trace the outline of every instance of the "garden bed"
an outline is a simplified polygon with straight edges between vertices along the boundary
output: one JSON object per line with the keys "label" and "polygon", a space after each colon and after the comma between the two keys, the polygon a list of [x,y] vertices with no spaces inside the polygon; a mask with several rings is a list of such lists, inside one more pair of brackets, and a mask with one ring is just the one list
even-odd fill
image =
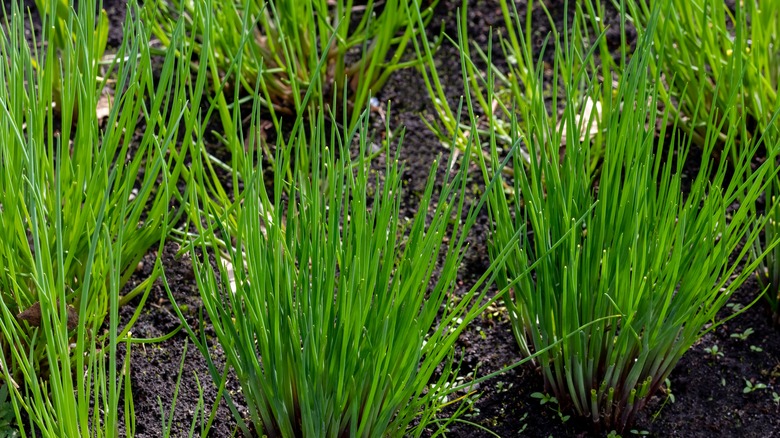
{"label": "garden bed", "polygon": [[[717,328],[688,351],[672,373],[663,393],[657,394],[636,421],[631,433],[655,436],[774,436],[780,427],[780,339],[762,300],[756,306]],[[545,392],[542,376],[530,366],[521,366],[479,385],[471,396],[475,401],[463,421],[454,423],[448,436],[461,437],[494,436],[468,422],[472,422],[503,437],[524,436],[578,437],[595,435],[590,420],[563,416],[555,403],[542,404],[538,394]],[[400,157],[404,163],[405,192],[401,208],[402,217],[413,218],[434,158],[450,153],[421,120],[436,118],[420,73],[411,68],[395,73],[377,96],[380,102],[392,101],[392,112],[371,114],[377,127],[383,126],[382,117],[388,116],[391,129],[403,126],[407,129]],[[134,346],[131,355],[130,376],[132,382],[137,437],[160,437],[161,408],[169,412],[188,336],[182,331],[164,342]],[[487,375],[522,359],[505,309],[497,306],[473,323],[457,344],[461,375]],[[198,381],[202,388],[207,412],[218,394],[201,353],[191,345],[187,348],[173,418],[173,436],[185,436],[199,402]],[[168,241],[161,257],[167,279],[179,305],[183,305],[191,325],[196,326],[201,306],[190,256],[175,257],[179,245]],[[163,286],[155,283],[143,311],[132,332],[135,337],[154,338],[175,330],[181,323],[172,310]],[[486,241],[489,230],[487,212],[483,211],[469,238],[470,245],[459,273],[458,291],[466,292],[490,265]],[[469,32],[476,42],[486,48],[489,28],[499,33],[503,23],[500,8],[492,1],[471,1],[469,12]],[[445,43],[435,55],[446,91],[453,104],[462,93],[461,69],[458,51]],[[456,37],[455,11],[460,1],[441,1],[429,28],[433,34],[444,21],[446,32]],[[718,316],[723,319],[753,301],[760,291],[757,281],[748,281]],[[227,438],[236,432],[235,420],[223,400],[218,410],[210,436]],[[110,46],[121,42],[124,2],[109,0],[103,2],[111,21]],[[126,288],[131,289],[150,274],[156,253],[146,255]],[[559,23],[563,20],[564,1],[546,1],[551,17]],[[246,414],[237,381],[231,379],[227,386],[240,412]],[[469,192],[474,200],[484,186],[475,167]],[[542,25],[534,31],[536,50],[549,30]],[[207,323],[206,336],[219,357],[219,347]],[[125,321],[132,315],[134,302],[119,311]],[[605,36],[615,50],[620,37],[610,32]],[[602,17],[606,23],[616,22],[616,10],[607,8],[611,16]],[[382,155],[373,163],[374,169],[385,169]],[[226,156],[217,143],[210,145],[216,155]],[[767,388],[749,390],[760,382]],[[438,179],[443,180],[445,170],[439,168]],[[517,8],[522,12],[525,2],[520,1]]]}

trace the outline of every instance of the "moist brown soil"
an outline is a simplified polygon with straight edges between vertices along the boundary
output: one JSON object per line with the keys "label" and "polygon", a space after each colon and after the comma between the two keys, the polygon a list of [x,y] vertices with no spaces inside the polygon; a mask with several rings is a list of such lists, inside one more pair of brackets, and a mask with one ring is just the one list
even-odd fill
{"label": "moist brown soil", "polygon": [[[706,335],[683,357],[669,378],[670,386],[655,396],[636,422],[630,433],[655,436],[703,437],[718,436],[764,437],[780,435],[780,402],[773,400],[772,392],[780,392],[780,335],[772,325],[764,301]],[[132,346],[130,373],[136,417],[136,437],[162,437],[161,405],[167,414],[173,411],[172,437],[186,436],[199,403],[198,381],[203,391],[203,402],[208,416],[218,393],[201,353],[190,343],[187,349],[175,409],[171,409],[179,369],[188,335],[182,330],[165,342]],[[453,423],[447,436],[457,437],[523,436],[534,437],[579,437],[607,435],[595,432],[588,420],[573,416],[564,422],[555,405],[543,405],[530,394],[545,391],[541,375],[531,366],[520,366],[478,386],[472,406],[462,422]],[[436,119],[420,74],[413,69],[396,72],[378,96],[381,102],[391,101],[390,128],[407,127],[401,155],[406,189],[401,214],[413,218],[434,159],[450,153],[422,121]],[[481,376],[497,371],[521,359],[505,309],[497,307],[474,322],[457,343],[462,374]],[[169,241],[160,257],[177,304],[185,306],[189,324],[197,327],[201,304],[189,256],[176,257],[178,245]],[[132,333],[139,339],[167,335],[181,325],[159,280],[154,286]],[[464,292],[487,270],[487,215],[484,211],[471,233],[470,245],[459,274],[459,291]],[[494,48],[504,24],[497,0],[475,1],[469,3],[468,26],[473,42],[487,48],[489,28],[494,28]],[[451,104],[463,93],[458,53],[445,43],[436,55]],[[241,436],[224,398],[218,405],[209,437]],[[461,1],[442,1],[428,30],[435,35],[443,22],[445,31],[455,38],[455,12]],[[121,0],[106,0],[104,4],[112,23],[109,45],[117,46],[121,41],[121,26],[127,9]],[[532,46],[538,52],[551,24],[543,13],[536,10]],[[735,293],[732,303],[747,305],[760,293],[756,281],[750,281]],[[157,253],[151,250],[126,288],[131,288],[150,274]],[[546,4],[554,23],[560,27],[565,17],[563,0],[547,0]],[[233,378],[226,385],[240,414],[247,414],[239,389]],[[619,47],[620,34],[611,29],[606,36],[614,51]],[[607,24],[619,23],[616,11],[607,6],[604,19]],[[767,388],[744,394],[747,381],[766,384]],[[122,321],[128,321],[138,300],[121,310]],[[221,372],[221,348],[215,343],[211,347]],[[717,345],[723,356],[713,356],[704,349]],[[753,329],[753,333],[744,340],[731,336]],[[718,317],[729,317],[735,308],[725,307]],[[213,339],[213,332],[207,322],[204,328],[207,339]],[[477,176],[473,183],[475,197],[481,184]],[[518,12],[525,14],[525,1],[518,1]],[[225,150],[214,143],[214,152],[223,156]],[[442,182],[445,171],[441,165],[436,179]],[[382,126],[381,116],[375,116],[376,126]],[[381,156],[375,168],[383,169]]]}

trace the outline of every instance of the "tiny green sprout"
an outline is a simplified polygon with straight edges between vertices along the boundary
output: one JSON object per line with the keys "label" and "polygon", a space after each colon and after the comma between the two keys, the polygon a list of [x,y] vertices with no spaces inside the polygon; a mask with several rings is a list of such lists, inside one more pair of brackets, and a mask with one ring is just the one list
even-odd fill
{"label": "tiny green sprout", "polygon": [[719,348],[717,344],[710,347],[704,348],[704,351],[709,354],[714,358],[719,358],[724,356],[724,354]]}
{"label": "tiny green sprout", "polygon": [[729,336],[732,338],[741,339],[739,340],[745,341],[750,335],[754,333],[754,330],[751,328],[747,328],[744,332],[740,333],[733,333]]}
{"label": "tiny green sprout", "polygon": [[750,350],[754,352],[763,352],[763,349],[760,347],[754,345],[750,345]]}
{"label": "tiny green sprout", "polygon": [[467,397],[464,401],[468,408],[468,413],[462,415],[466,418],[479,418],[481,415],[481,411],[476,405],[476,403],[479,398],[479,394],[474,394]]}
{"label": "tiny green sprout", "polygon": [[506,384],[506,382],[500,381],[496,383],[496,389],[497,393],[503,393],[507,392],[512,388],[514,384],[512,383]]}
{"label": "tiny green sprout", "polygon": [[749,380],[745,379],[745,383],[746,385],[743,389],[743,393],[746,394],[751,393],[758,390],[762,390],[767,388],[767,385],[759,382],[758,383],[754,383]]}
{"label": "tiny green sprout", "polygon": [[726,380],[725,378],[721,378],[721,386],[725,387],[726,385]]}
{"label": "tiny green sprout", "polygon": [[780,394],[776,393],[778,392],[773,392],[772,395],[773,402],[777,405],[780,406]]}
{"label": "tiny green sprout", "polygon": [[[663,402],[661,406],[652,416],[654,421],[660,414],[662,410],[666,405],[666,404],[670,402],[673,404],[676,400],[671,388],[671,381],[668,377],[664,381],[664,386],[661,390],[667,395]],[[630,432],[634,433],[633,430]]]}
{"label": "tiny green sprout", "polygon": [[665,391],[667,395],[667,399],[672,402],[670,403],[675,403],[675,397],[673,393],[672,392],[671,385],[671,381],[668,377],[664,380],[665,386]]}
{"label": "tiny green sprout", "polygon": [[548,403],[555,404],[559,403],[555,396],[550,396],[552,395],[545,393],[535,392],[531,394],[531,398],[535,398],[540,400],[540,405],[544,405]]}
{"label": "tiny green sprout", "polygon": [[642,436],[646,436],[650,435],[650,432],[646,430],[642,430],[632,429],[630,432],[631,434],[636,435]]}
{"label": "tiny green sprout", "polygon": [[564,415],[560,408],[559,403],[557,398],[547,393],[534,392],[531,395],[532,398],[540,399],[540,405],[552,404],[556,405],[556,408],[550,408],[557,413],[562,423],[566,422],[570,419],[570,415]]}
{"label": "tiny green sprout", "polygon": [[524,413],[522,417],[521,417],[519,421],[522,425],[517,431],[516,434],[518,436],[524,432],[527,428],[528,424],[527,425],[526,421],[528,417],[528,413]]}
{"label": "tiny green sprout", "polygon": [[729,303],[725,306],[729,308],[730,308],[733,313],[738,313],[742,310],[744,309],[744,305],[743,305],[739,303]]}

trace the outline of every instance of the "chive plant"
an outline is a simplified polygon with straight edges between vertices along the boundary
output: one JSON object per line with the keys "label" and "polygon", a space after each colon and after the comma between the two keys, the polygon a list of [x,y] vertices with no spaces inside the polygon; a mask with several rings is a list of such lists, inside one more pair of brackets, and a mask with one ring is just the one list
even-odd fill
{"label": "chive plant", "polygon": [[[98,82],[97,65],[92,60],[102,44],[94,32],[95,0],[86,0],[64,11],[67,35],[60,50],[39,51],[25,39],[25,15],[17,1],[12,3],[0,41],[0,157],[0,235],[4,243],[0,248],[0,305],[2,385],[8,388],[22,436],[66,437],[89,436],[117,436],[117,411],[121,381],[115,355],[117,344],[128,341],[128,331],[143,308],[143,302],[160,269],[156,267],[153,275],[125,294],[119,295],[143,255],[164,237],[178,218],[168,210],[175,197],[172,190],[183,170],[182,152],[172,148],[182,125],[190,130],[194,124],[186,105],[190,90],[188,63],[178,63],[173,53],[164,60],[158,79],[152,78],[151,31],[142,24],[140,7],[131,2],[124,28],[124,39],[108,72],[116,78],[109,118],[101,122],[95,109],[106,81]],[[140,304],[124,330],[118,331],[117,307],[140,295]],[[62,71],[61,112],[54,112],[55,69]],[[125,379],[126,429],[132,429],[129,383]],[[76,100],[81,111],[77,123],[72,119]],[[108,331],[101,329],[109,313]]]}
{"label": "chive plant", "polygon": [[[68,22],[71,18],[69,1],[64,0],[34,0],[42,20],[43,37],[47,44],[48,59],[53,59],[59,56],[68,56],[77,54],[67,49],[66,45],[72,46],[76,41],[77,36]],[[106,11],[101,8],[98,18],[92,22],[94,49],[90,51],[88,61],[97,66],[102,60],[107,47],[109,28],[109,21]],[[71,80],[60,76],[64,74],[70,74],[69,69],[60,69],[55,65],[54,69],[46,70],[52,77],[45,80],[52,82],[52,97],[55,111],[59,112],[62,107],[62,98],[63,86]],[[78,104],[74,101],[74,118],[78,115]],[[85,56],[87,53],[82,53],[77,56]],[[34,61],[34,65],[39,65]]]}
{"label": "chive plant", "polygon": [[[372,95],[378,92],[392,72],[413,64],[401,58],[409,42],[421,28],[408,18],[412,3],[405,0],[369,1],[358,5],[351,0],[235,0],[223,1],[201,0],[167,0],[160,5],[155,35],[167,46],[171,29],[167,22],[172,15],[185,17],[188,32],[202,40],[208,32],[211,41],[207,50],[201,44],[196,47],[201,59],[210,59],[218,75],[225,77],[240,64],[240,74],[237,80],[249,94],[254,92],[257,77],[262,76],[262,100],[276,124],[282,115],[297,115],[302,111],[304,94],[311,84],[319,83],[323,87],[315,92],[324,94],[326,104],[336,91],[348,96],[350,108],[357,108],[345,122],[353,126]],[[427,21],[438,0],[430,1],[421,13]]]}
{"label": "chive plant", "polygon": [[[663,30],[655,35],[656,43],[665,45],[664,55],[657,60],[658,67],[670,83],[667,99],[672,98],[675,104],[670,107],[682,114],[681,122],[699,143],[708,126],[702,122],[712,116],[721,117],[729,112],[729,105],[735,105],[747,121],[747,129],[736,141],[764,138],[767,144],[777,143],[778,135],[777,117],[778,105],[777,92],[780,74],[780,63],[775,46],[780,34],[780,6],[777,2],[741,1],[730,7],[724,2],[705,0],[684,1],[673,0],[663,12]],[[764,258],[756,275],[760,284],[767,289],[767,296],[775,321],[780,321],[778,298],[780,289],[780,250],[774,249]],[[756,253],[760,254],[778,235],[777,224],[780,219],[780,206],[777,202],[778,185],[774,181],[765,193],[765,213],[768,218],[764,238],[756,242]],[[631,20],[637,22],[640,33],[650,11],[649,5],[643,0],[626,1]],[[728,100],[734,89],[739,90],[735,101]]]}
{"label": "chive plant", "polygon": [[[572,2],[571,8],[574,14],[569,14],[570,7],[567,1],[564,5],[564,17],[572,15],[576,18],[571,23],[566,19],[561,34],[543,2],[528,1],[524,12],[518,11],[514,1],[500,0],[499,5],[504,21],[505,31],[499,35],[498,54],[507,61],[501,69],[494,67],[494,51],[491,38],[487,52],[476,45],[470,46],[468,37],[455,43],[462,53],[467,72],[464,78],[469,84],[477,111],[483,114],[491,113],[490,124],[485,121],[478,126],[483,137],[490,130],[494,131],[503,151],[511,149],[511,129],[513,118],[522,124],[533,117],[531,102],[540,88],[539,79],[535,74],[535,58],[531,46],[527,44],[538,25],[532,18],[535,8],[542,10],[547,16],[552,30],[552,41],[568,49],[576,47],[579,55],[590,53],[594,55],[577,57],[555,64],[559,76],[574,77],[567,69],[578,70],[585,69],[593,75],[599,74],[607,85],[602,88],[603,93],[594,95],[583,75],[579,84],[570,84],[572,105],[578,105],[577,114],[583,114],[574,121],[580,125],[580,134],[595,137],[604,136],[605,124],[599,113],[610,111],[607,107],[613,90],[610,84],[620,76],[625,68],[628,48],[625,36],[625,22],[621,19],[619,24],[621,37],[620,56],[615,61],[603,35],[607,26],[598,18],[603,16],[603,4],[590,1]],[[420,68],[438,116],[437,122],[427,124],[443,141],[456,135],[463,146],[471,128],[459,122],[460,116],[448,102],[444,87],[438,74],[429,41],[423,33],[414,43],[419,57],[425,60]],[[485,64],[491,69],[495,80],[488,99],[483,70],[477,63]],[[460,32],[465,35],[468,18],[468,2],[464,0],[460,12]],[[558,118],[558,107],[550,109],[552,123],[566,123]],[[601,154],[594,149],[591,158],[592,165],[595,169]],[[542,55],[543,56],[549,38],[543,42]],[[569,52],[564,50],[560,53],[565,57]],[[549,90],[543,94],[549,99]],[[567,137],[563,136],[564,146]]]}
{"label": "chive plant", "polygon": [[[674,103],[672,110],[682,113],[681,121],[683,126],[694,135],[697,143],[701,144],[708,127],[705,122],[713,112],[717,118],[729,113],[730,96],[734,88],[740,89],[735,103],[751,128],[745,134],[751,137],[759,136],[765,131],[778,106],[777,93],[780,61],[774,48],[780,33],[780,3],[749,0],[737,2],[731,7],[725,2],[714,0],[672,0],[667,8],[661,12],[660,31],[653,34],[656,44],[664,46],[663,56],[653,62],[669,83],[668,89],[659,89],[659,93],[670,93],[663,100]],[[625,4],[629,19],[635,23],[640,36],[643,32],[652,7],[647,0],[627,0]]]}
{"label": "chive plant", "polygon": [[[187,326],[192,339],[210,362],[214,381],[223,381],[228,369],[234,370],[248,408],[250,425],[270,436],[419,436],[431,423],[443,429],[447,423],[435,417],[453,390],[452,346],[460,333],[483,309],[492,267],[469,292],[454,297],[455,277],[465,248],[465,237],[477,218],[477,204],[467,209],[465,199],[467,159],[453,178],[448,177],[439,193],[434,194],[435,161],[416,217],[406,221],[399,214],[402,186],[398,156],[388,156],[384,173],[374,178],[365,163],[370,151],[368,111],[352,131],[333,126],[320,111],[313,131],[304,128],[299,114],[286,144],[279,133],[275,162],[296,161],[311,148],[311,159],[293,167],[292,178],[276,170],[271,181],[263,171],[264,153],[254,151],[255,138],[248,139],[242,173],[244,184],[236,199],[205,199],[206,190],[193,191],[189,209],[198,233],[191,246],[201,298],[228,364],[223,372],[214,365],[209,341]],[[191,185],[210,186],[207,160],[194,160]],[[259,102],[254,102],[252,136],[258,135]],[[234,408],[234,415],[245,433],[250,433],[244,417]],[[357,158],[350,159],[350,145],[357,145]]]}
{"label": "chive plant", "polygon": [[[759,284],[764,290],[774,324],[780,325],[780,247],[776,246],[767,252],[765,256],[760,261],[756,275]],[[780,238],[780,181],[774,177],[767,186],[764,200],[766,221],[763,228],[763,235],[754,243],[753,250],[756,257],[765,252],[765,248]],[[770,135],[769,138],[779,138],[775,135]],[[770,160],[770,166],[776,164]]]}
{"label": "chive plant", "polygon": [[[512,320],[514,333],[524,355],[542,351],[537,360],[547,388],[561,403],[606,430],[623,431],[662,384],[685,351],[705,333],[717,327],[716,314],[738,287],[749,277],[764,253],[740,269],[759,233],[751,210],[773,168],[767,162],[751,172],[750,161],[758,146],[737,146],[735,138],[743,128],[736,105],[718,119],[712,114],[703,123],[707,126],[700,160],[689,154],[693,138],[682,135],[668,106],[659,109],[660,73],[648,67],[654,49],[652,43],[657,15],[655,11],[604,115],[606,132],[600,137],[581,136],[577,103],[571,101],[583,79],[591,84],[588,92],[600,99],[599,83],[582,70],[563,68],[570,76],[552,78],[564,84],[564,115],[568,136],[565,152],[559,151],[564,130],[547,112],[542,90],[543,61],[536,64],[537,88],[530,98],[530,118],[523,124],[513,121],[510,131],[514,142],[526,145],[531,162],[512,156],[515,179],[505,182],[515,190],[492,190],[488,206],[492,222],[490,255],[512,248],[497,283],[502,287],[533,265],[532,275],[519,280],[505,301]],[[495,169],[499,159],[497,134],[487,137],[492,159],[481,164],[485,177],[504,176]],[[603,164],[596,174],[587,159],[592,147],[603,149]],[[722,148],[734,160],[715,159],[712,152],[723,139]],[[697,171],[683,184],[688,162],[700,165]],[[510,237],[527,226],[522,244],[512,242]],[[558,49],[555,62],[569,62],[577,56],[563,57]],[[494,80],[490,71],[486,80],[489,98]],[[565,236],[562,247],[553,252],[550,245]],[[735,101],[740,88],[734,88],[728,99]],[[559,98],[553,90],[553,108]],[[472,124],[477,120],[471,104]],[[617,320],[601,319],[616,314]]]}

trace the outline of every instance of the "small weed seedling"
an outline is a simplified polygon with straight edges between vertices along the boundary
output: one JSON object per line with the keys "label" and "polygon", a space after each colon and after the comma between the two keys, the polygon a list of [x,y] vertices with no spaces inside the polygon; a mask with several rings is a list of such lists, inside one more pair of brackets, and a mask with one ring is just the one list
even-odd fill
{"label": "small weed seedling", "polygon": [[755,332],[752,328],[747,328],[741,333],[732,333],[729,337],[734,338],[742,341],[746,341],[749,336]]}
{"label": "small weed seedling", "polygon": [[541,406],[549,403],[558,405],[558,400],[553,396],[549,394],[545,393],[535,392],[531,394],[531,397],[539,400]]}
{"label": "small weed seedling", "polygon": [[744,309],[744,305],[740,303],[729,303],[725,306],[728,308],[734,313],[738,313],[742,311]]}
{"label": "small weed seedling", "polygon": [[653,420],[657,419],[660,414],[665,406],[669,403],[675,403],[676,399],[671,387],[671,380],[667,377],[664,382],[664,386],[662,390],[666,396],[663,403],[659,408],[653,415]]}
{"label": "small weed seedling", "polygon": [[509,390],[513,388],[514,384],[515,383],[509,383],[508,385],[504,382],[499,380],[496,384],[496,392],[499,393],[504,393],[509,391]]}
{"label": "small weed seedling", "polygon": [[[546,393],[535,392],[531,394],[532,399],[533,398],[539,399],[541,405],[546,405],[553,411],[557,413],[561,422],[565,423],[570,419],[570,415],[564,415],[560,408],[557,398],[551,395]],[[550,407],[554,404],[555,408]]]}
{"label": "small weed seedling", "polygon": [[724,356],[724,354],[719,348],[717,344],[710,347],[708,347],[704,348],[704,351],[709,354],[714,358],[716,359],[720,358]]}
{"label": "small weed seedling", "polygon": [[745,387],[743,389],[743,393],[747,394],[750,393],[754,392],[758,390],[762,390],[767,389],[767,385],[759,382],[755,383],[747,379],[744,379],[745,383]]}

